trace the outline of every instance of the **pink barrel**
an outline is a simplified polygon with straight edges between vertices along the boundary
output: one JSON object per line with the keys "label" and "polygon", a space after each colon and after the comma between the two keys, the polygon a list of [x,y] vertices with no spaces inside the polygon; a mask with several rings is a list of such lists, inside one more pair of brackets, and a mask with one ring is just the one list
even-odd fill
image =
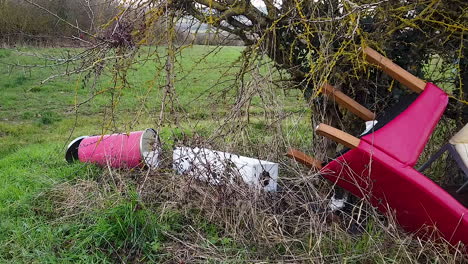
{"label": "pink barrel", "polygon": [[146,130],[133,132],[129,134],[117,134],[98,136],[80,137],[71,142],[67,150],[66,158],[69,162],[73,160],[78,159],[82,162],[96,163],[102,166],[108,166],[116,168],[131,168],[140,167],[145,165],[151,168],[157,167],[159,163],[160,145],[159,137],[154,129],[147,129]]}

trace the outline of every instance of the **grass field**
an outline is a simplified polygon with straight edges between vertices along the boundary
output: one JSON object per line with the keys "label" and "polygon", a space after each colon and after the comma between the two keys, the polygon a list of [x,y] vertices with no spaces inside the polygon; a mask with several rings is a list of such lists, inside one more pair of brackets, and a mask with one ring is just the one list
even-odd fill
{"label": "grass field", "polygon": [[[112,77],[103,75],[93,92],[82,83],[83,76],[62,77],[41,84],[42,80],[63,70],[64,66],[46,67],[52,63],[42,56],[59,56],[80,50],[26,48],[17,50],[0,49],[0,182],[0,262],[91,262],[136,261],[132,258],[148,261],[168,257],[159,252],[165,237],[159,230],[177,230],[182,224],[183,219],[176,211],[167,213],[168,217],[157,217],[154,210],[134,210],[140,199],[132,186],[128,187],[130,194],[122,194],[115,190],[103,191],[97,183],[103,172],[100,168],[81,164],[67,164],[64,160],[65,145],[72,139],[80,135],[99,134],[117,131],[130,131],[156,126],[168,147],[182,135],[200,135],[207,138],[231,108],[233,91],[225,90],[233,84],[233,70],[229,68],[237,59],[242,49],[238,47],[228,47],[213,51],[213,47],[197,46],[183,51],[178,60],[176,90],[177,98],[176,107],[164,111],[169,121],[157,127],[163,96],[164,75],[156,71],[161,65],[154,60],[143,60],[128,71],[129,86],[119,89],[119,102],[113,109],[116,119],[111,128],[109,122],[113,117],[109,112],[112,95]],[[90,206],[91,210],[69,210],[61,208],[74,194],[87,196],[100,195],[99,205]],[[265,124],[261,117],[260,98],[254,98],[251,109],[252,123],[250,127],[253,132],[264,130]],[[278,94],[278,98],[288,101],[285,108],[289,113],[306,112],[298,94],[291,93],[287,99],[283,94]],[[214,243],[229,244],[231,240],[219,236],[217,228],[202,221],[196,224],[207,232]],[[90,101],[75,109],[76,104],[87,100],[92,97]],[[308,129],[305,121],[302,129]],[[84,187],[81,194],[78,186]]]}
{"label": "grass field", "polygon": [[[40,84],[47,78],[64,70],[64,66],[47,67],[52,62],[42,55],[63,55],[81,51],[62,49],[0,49],[0,263],[15,263],[134,263],[151,262],[179,263],[310,262],[343,262],[347,263],[402,262],[447,262],[459,260],[446,249],[440,250],[404,234],[395,226],[377,216],[367,220],[359,235],[352,235],[343,226],[347,223],[335,223],[322,215],[311,215],[311,202],[319,198],[316,187],[327,184],[283,158],[283,145],[294,145],[306,150],[312,145],[312,132],[309,121],[310,112],[298,91],[280,92],[267,84],[269,67],[260,69],[266,79],[250,75],[246,92],[252,93],[248,123],[241,133],[225,132],[246,124],[232,117],[236,103],[236,90],[241,88],[234,82],[236,61],[242,51],[242,47],[224,47],[218,50],[208,46],[195,46],[184,50],[178,58],[175,87],[176,101],[162,110],[165,78],[156,57],[142,58],[127,71],[128,85],[113,85],[111,73],[105,72],[93,90],[83,83],[84,75],[65,76]],[[241,192],[202,185],[184,188],[187,179],[175,178],[168,166],[148,176],[145,171],[129,171],[109,170],[86,164],[67,164],[64,159],[65,147],[71,139],[83,135],[133,131],[150,127],[157,128],[168,152],[176,144],[205,144],[279,162],[282,166],[280,177],[285,184],[294,182],[294,191],[279,199],[273,195],[254,199]],[[146,48],[155,55],[165,51],[161,48]],[[265,204],[279,203],[275,213]],[[164,117],[160,125],[161,111]]]}

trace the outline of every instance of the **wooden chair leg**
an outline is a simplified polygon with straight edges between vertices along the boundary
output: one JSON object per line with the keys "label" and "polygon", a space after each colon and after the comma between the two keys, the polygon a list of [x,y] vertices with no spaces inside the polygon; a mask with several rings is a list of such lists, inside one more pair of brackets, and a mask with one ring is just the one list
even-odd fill
{"label": "wooden chair leg", "polygon": [[[316,132],[320,135],[327,137],[350,148],[357,148],[360,142],[360,139],[353,136],[335,128],[325,124],[321,124],[316,128]],[[300,163],[305,165],[310,168],[315,168],[319,170],[323,167],[322,165],[322,161],[315,159],[300,151],[292,148],[288,150],[286,155],[289,157],[294,159]]]}
{"label": "wooden chair leg", "polygon": [[426,82],[420,79],[402,68],[387,58],[376,51],[369,47],[365,47],[363,51],[366,60],[371,63],[380,67],[380,68],[394,79],[400,82],[407,87],[415,92],[420,93],[425,89]]}
{"label": "wooden chair leg", "polygon": [[318,134],[326,137],[351,149],[358,147],[360,142],[360,139],[340,130],[328,125],[322,123],[317,126],[315,130]]}
{"label": "wooden chair leg", "polygon": [[367,121],[375,120],[375,114],[371,111],[360,104],[353,99],[331,85],[326,82],[322,87],[323,93],[328,96],[333,98],[338,104],[359,117],[364,120]]}
{"label": "wooden chair leg", "polygon": [[286,155],[291,158],[292,158],[298,162],[310,168],[314,168],[320,170],[322,167],[322,161],[317,160],[298,150],[293,148],[289,149]]}

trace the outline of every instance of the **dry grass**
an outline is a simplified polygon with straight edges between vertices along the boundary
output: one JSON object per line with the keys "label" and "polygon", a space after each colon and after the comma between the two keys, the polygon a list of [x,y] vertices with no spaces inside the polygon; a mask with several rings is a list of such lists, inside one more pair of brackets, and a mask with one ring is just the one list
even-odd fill
{"label": "dry grass", "polygon": [[[445,243],[422,240],[401,230],[392,215],[382,215],[366,202],[355,198],[341,211],[333,212],[329,211],[330,198],[336,187],[316,173],[282,156],[290,142],[283,136],[274,133],[266,142],[243,142],[249,137],[231,137],[229,142],[225,137],[212,137],[208,140],[198,135],[184,138],[184,146],[209,146],[214,149],[234,152],[264,159],[274,160],[280,163],[280,189],[276,192],[263,192],[250,188],[239,179],[230,184],[214,185],[189,176],[173,174],[170,151],[165,151],[162,162],[163,166],[156,171],[137,170],[129,171],[104,168],[100,176],[91,180],[75,180],[57,185],[41,196],[53,204],[53,217],[56,222],[103,211],[126,200],[133,192],[137,192],[136,205],[131,211],[148,210],[155,215],[153,221],[171,226],[175,214],[180,215],[173,228],[166,228],[162,225],[155,226],[164,238],[157,245],[156,253],[158,262],[173,263],[375,263],[434,263],[465,263],[468,259],[462,254],[463,246],[453,247]],[[136,263],[145,258],[145,251],[133,247],[108,250],[114,260]]]}
{"label": "dry grass", "polygon": [[354,199],[342,211],[332,212],[328,209],[329,199],[334,187],[315,173],[307,171],[292,161],[280,158],[283,171],[280,177],[281,189],[277,192],[261,192],[248,187],[240,181],[223,185],[213,185],[188,176],[174,174],[169,168],[162,168],[157,171],[139,171],[129,172],[107,169],[101,177],[95,181],[79,181],[73,184],[67,183],[56,186],[48,195],[55,203],[56,212],[63,217],[68,217],[91,210],[98,211],[106,207],[106,203],[119,201],[131,189],[136,189],[142,206],[156,213],[159,222],[169,218],[175,211],[183,217],[180,229],[163,230],[166,240],[158,251],[162,261],[169,263],[242,263],[248,262],[263,263],[279,262],[283,263],[373,263],[377,262],[410,263],[464,263],[468,259],[461,254],[462,246],[454,248],[448,244],[422,240],[401,230],[391,215],[383,216],[365,202]]}
{"label": "dry grass", "polygon": [[[323,158],[327,145],[321,140],[311,140],[312,126],[303,124],[310,120],[310,112],[303,110],[293,113],[305,105],[288,105],[290,109],[286,109],[283,100],[275,91],[271,75],[263,76],[259,73],[253,75],[250,84],[243,86],[245,90],[235,95],[235,101],[227,118],[220,113],[207,123],[216,128],[205,135],[196,127],[192,127],[193,136],[186,136],[174,145],[201,146],[279,162],[281,166],[280,183],[281,188],[278,192],[268,193],[255,191],[240,183],[214,186],[187,176],[175,175],[171,168],[171,156],[168,150],[164,154],[163,167],[156,171],[128,171],[105,168],[97,179],[75,180],[59,184],[39,196],[38,202],[48,201],[52,208],[36,207],[43,211],[36,214],[49,217],[55,223],[82,218],[86,221],[78,220],[80,229],[68,243],[88,242],[99,239],[103,241],[91,248],[85,247],[87,253],[102,252],[116,262],[150,262],[154,259],[144,254],[153,254],[158,262],[177,263],[219,263],[244,262],[269,263],[273,262],[312,263],[373,263],[378,262],[409,263],[465,263],[468,259],[460,253],[462,247],[454,248],[447,244],[421,240],[400,230],[392,215],[383,216],[364,201],[353,201],[342,211],[333,213],[328,210],[329,199],[335,187],[316,174],[285,158],[283,154],[289,146],[299,146],[303,149],[311,149],[310,144],[314,141],[313,151],[316,157]],[[100,223],[113,232],[121,225],[123,221],[130,221],[132,225],[125,225],[119,236],[102,234]],[[141,217],[135,213],[149,211],[156,217]],[[138,241],[150,242],[152,249],[148,251]],[[152,241],[153,231],[162,237]],[[315,113],[315,118],[320,119],[322,113]],[[255,98],[261,103],[250,103]],[[127,235],[138,234],[127,240]]]}
{"label": "dry grass", "polygon": [[[328,206],[327,191],[331,186],[319,180],[317,185],[309,180],[317,175],[296,175],[295,179],[282,182],[282,190],[275,193],[256,192],[242,186],[236,185],[213,186],[193,179],[178,175],[158,173],[150,176],[141,192],[142,199],[145,203],[162,209],[161,214],[166,210],[176,210],[182,212],[189,221],[184,227],[183,232],[167,234],[171,242],[166,249],[181,262],[204,262],[208,260],[222,262],[239,259],[243,262],[303,262],[326,263],[335,262],[369,263],[382,262],[413,263],[437,261],[443,263],[462,263],[467,260],[460,253],[461,247],[456,249],[443,243],[434,243],[430,241],[423,241],[404,232],[398,227],[392,216],[384,217],[366,204],[357,202],[341,212],[333,213],[327,211]],[[210,241],[210,235],[196,224],[205,221],[220,228],[221,236],[229,239],[231,246],[235,245],[235,251],[229,246]]]}

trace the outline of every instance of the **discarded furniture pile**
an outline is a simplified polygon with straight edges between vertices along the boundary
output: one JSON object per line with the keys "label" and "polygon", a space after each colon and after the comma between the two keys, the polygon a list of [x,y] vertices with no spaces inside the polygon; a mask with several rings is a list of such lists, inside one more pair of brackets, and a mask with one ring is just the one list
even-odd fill
{"label": "discarded furniture pile", "polygon": [[[425,82],[406,71],[371,48],[364,48],[363,52],[366,60],[375,65],[419,95],[412,103],[402,106],[392,115],[381,116],[372,112],[329,84],[324,84],[322,92],[366,122],[366,131],[358,138],[325,124],[317,125],[316,132],[346,146],[349,150],[327,163],[317,160],[296,149],[290,149],[287,155],[310,168],[314,168],[324,177],[356,196],[366,200],[383,213],[394,214],[398,223],[404,230],[415,233],[425,238],[442,238],[454,245],[462,241],[468,247],[468,194],[463,193],[468,187],[468,181],[452,193],[444,189],[421,173],[444,152],[448,150],[468,178],[468,124],[458,133],[418,170],[414,167],[449,102],[447,94],[434,84]],[[173,150],[173,169],[180,174],[187,174],[215,185],[240,179],[259,190],[276,191],[278,178],[278,164],[271,162],[203,148],[178,147]],[[93,162],[103,166],[132,168],[142,166],[153,168],[158,166],[161,151],[159,137],[153,129],[143,131],[121,134],[77,138],[69,145],[66,155],[67,161]]]}
{"label": "discarded furniture pile", "polygon": [[[426,83],[398,66],[391,61],[370,48],[365,48],[363,52],[369,62],[378,66],[393,78],[419,94],[414,102],[399,111],[391,118],[386,117],[379,120],[378,114],[372,130],[358,138],[325,124],[321,124],[316,128],[316,132],[346,146],[349,150],[326,164],[294,149],[289,150],[287,155],[311,168],[317,169],[324,177],[358,197],[365,199],[383,213],[394,214],[399,225],[407,231],[415,233],[424,238],[438,239],[442,238],[454,245],[463,242],[466,248],[468,244],[468,194],[462,194],[468,183],[463,184],[453,192],[449,189],[444,189],[417,170],[413,168],[447,106],[448,100],[447,94],[432,83]],[[425,169],[447,149],[467,175],[468,153],[468,129],[466,125],[459,133],[419,170]],[[334,98],[337,103],[348,109],[366,121],[374,120],[374,114],[361,105],[327,84],[325,93]]]}

